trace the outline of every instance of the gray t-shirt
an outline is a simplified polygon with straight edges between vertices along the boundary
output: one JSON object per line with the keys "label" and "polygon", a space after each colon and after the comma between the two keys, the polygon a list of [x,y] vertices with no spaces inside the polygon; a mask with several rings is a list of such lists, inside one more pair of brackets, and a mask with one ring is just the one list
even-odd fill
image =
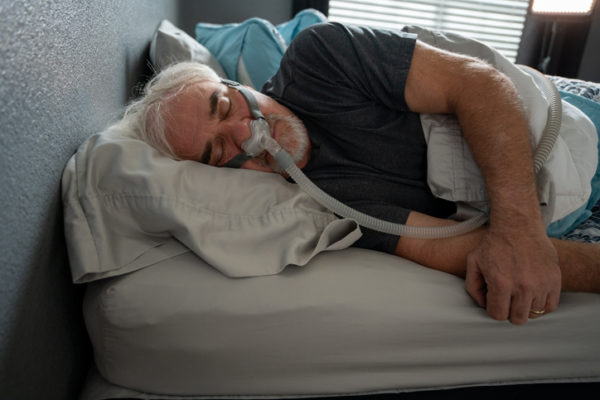
{"label": "gray t-shirt", "polygon": [[[339,200],[367,214],[390,221],[405,223],[410,209],[438,217],[447,217],[455,211],[454,203],[434,198],[426,183],[426,144],[418,114],[409,111],[404,96],[404,89],[417,36],[400,31],[380,30],[334,23],[314,25],[299,33],[290,45],[281,62],[280,69],[265,85],[262,91],[292,110],[303,122],[308,130],[313,147],[309,163],[303,170],[306,175],[325,191]],[[399,237],[363,229],[364,233],[357,246],[393,253]]]}

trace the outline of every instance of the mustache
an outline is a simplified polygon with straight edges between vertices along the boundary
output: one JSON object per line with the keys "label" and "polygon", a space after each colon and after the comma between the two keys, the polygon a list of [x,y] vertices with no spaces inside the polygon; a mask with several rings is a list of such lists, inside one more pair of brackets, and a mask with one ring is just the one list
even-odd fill
{"label": "mustache", "polygon": [[[282,148],[291,155],[292,159],[297,163],[301,161],[304,156],[308,143],[308,134],[301,120],[295,116],[268,114],[264,116],[270,127],[272,136],[275,123],[279,123],[278,128],[278,136],[277,141]],[[275,172],[284,175],[288,174],[277,164],[267,151],[264,151],[255,157],[254,161],[262,167],[268,168]]]}

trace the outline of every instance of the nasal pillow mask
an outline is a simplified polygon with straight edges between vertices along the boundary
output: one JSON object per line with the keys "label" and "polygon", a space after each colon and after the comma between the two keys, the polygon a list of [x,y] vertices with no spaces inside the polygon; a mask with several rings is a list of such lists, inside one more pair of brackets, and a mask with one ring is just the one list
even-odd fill
{"label": "nasal pillow mask", "polygon": [[[241,147],[245,152],[234,157],[223,167],[240,168],[242,164],[266,151],[271,154],[277,163],[300,187],[304,191],[316,201],[336,214],[342,217],[353,219],[360,225],[370,229],[394,235],[419,238],[444,238],[460,235],[471,231],[484,224],[488,218],[487,214],[477,211],[476,215],[454,225],[438,227],[426,227],[410,226],[386,221],[367,215],[352,208],[337,200],[324,192],[309,179],[298,167],[290,155],[276,141],[272,136],[269,124],[263,115],[256,99],[252,92],[237,82],[223,79],[220,81],[229,87],[239,91],[247,102],[251,113],[254,118],[250,123],[251,137],[242,143]],[[561,124],[562,110],[560,96],[555,86],[549,80],[541,81],[540,87],[551,101],[549,116],[542,139],[535,152],[534,163],[537,173],[547,158],[556,139]]]}
{"label": "nasal pillow mask", "polygon": [[254,118],[250,123],[251,137],[242,143],[242,149],[246,152],[237,155],[224,165],[224,167],[235,168],[240,168],[246,161],[259,155],[271,145],[273,152],[282,149],[272,137],[269,125],[262,113],[255,97],[250,91],[239,83],[231,80],[222,79],[221,82],[231,88],[238,90],[242,95],[248,104],[251,113]]}

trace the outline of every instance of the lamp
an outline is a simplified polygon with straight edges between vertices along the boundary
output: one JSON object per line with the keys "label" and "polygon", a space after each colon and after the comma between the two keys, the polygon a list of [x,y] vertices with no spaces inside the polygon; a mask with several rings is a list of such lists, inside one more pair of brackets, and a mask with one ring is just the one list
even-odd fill
{"label": "lamp", "polygon": [[[595,0],[531,0],[529,11],[531,15],[537,15],[547,19],[545,26],[539,62],[538,69],[544,73],[548,73],[550,63],[553,57],[558,58],[559,54],[556,54],[556,41],[562,41],[564,37],[562,22],[573,22],[590,17],[594,9]],[[552,23],[549,27],[550,20]],[[559,51],[561,46],[559,45]]]}
{"label": "lamp", "polygon": [[592,12],[595,0],[532,0],[530,7],[530,12],[534,14],[541,14],[557,16],[589,16]]}

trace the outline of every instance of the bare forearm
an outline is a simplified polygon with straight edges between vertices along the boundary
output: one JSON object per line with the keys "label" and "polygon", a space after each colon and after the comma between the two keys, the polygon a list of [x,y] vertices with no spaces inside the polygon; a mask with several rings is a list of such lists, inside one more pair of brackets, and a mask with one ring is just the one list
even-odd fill
{"label": "bare forearm", "polygon": [[509,229],[514,226],[524,229],[544,230],[539,209],[535,183],[529,129],[516,89],[510,80],[502,74],[481,64],[473,63],[471,76],[475,82],[463,91],[457,98],[454,108],[465,137],[485,179],[491,208],[490,221],[491,229]]}
{"label": "bare forearm", "polygon": [[[466,260],[469,253],[478,246],[487,228],[481,227],[474,231],[458,236],[441,239],[422,239],[406,237],[401,237],[398,242],[396,248],[396,255],[409,259],[427,267],[435,269],[455,275],[464,278],[466,273]],[[416,212],[410,212],[406,225],[415,226],[425,226],[429,227],[453,225],[457,222],[445,219],[440,219]]]}
{"label": "bare forearm", "polygon": [[412,65],[408,75],[405,93],[407,103],[412,111],[422,113],[445,113],[456,114],[467,142],[484,176],[492,211],[490,218],[492,229],[512,227],[506,221],[518,222],[522,229],[524,224],[532,225],[539,235],[543,229],[537,198],[529,130],[518,94],[509,78],[484,62],[461,55],[445,52],[417,42]]}
{"label": "bare forearm", "polygon": [[[487,231],[488,227],[482,227],[474,231],[460,236],[443,239],[417,239],[404,237],[399,240],[396,249],[396,255],[409,259],[427,267],[456,275],[464,278],[466,274],[467,257],[480,243]],[[600,293],[600,245],[596,244],[572,242],[556,239],[551,239],[552,244],[557,251],[562,279],[561,291],[592,292]],[[444,226],[457,223],[455,221],[440,219],[413,212],[409,217],[407,224],[421,226]]]}
{"label": "bare forearm", "polygon": [[551,239],[553,244],[557,251],[558,255],[562,278],[562,291],[583,292],[591,292],[600,293],[600,244],[582,243],[555,239]]}
{"label": "bare forearm", "polygon": [[485,230],[476,246],[469,247],[473,251],[464,254],[466,262],[466,289],[479,304],[486,305],[489,316],[498,320],[510,319],[515,324],[525,323],[531,310],[551,312],[558,306],[561,274],[555,249],[545,233],[537,198],[529,131],[514,85],[502,74],[478,60],[437,50],[424,45],[416,45],[407,80],[404,98],[412,111],[426,113],[453,113],[457,115],[467,142],[484,176],[491,210],[489,228]]}

